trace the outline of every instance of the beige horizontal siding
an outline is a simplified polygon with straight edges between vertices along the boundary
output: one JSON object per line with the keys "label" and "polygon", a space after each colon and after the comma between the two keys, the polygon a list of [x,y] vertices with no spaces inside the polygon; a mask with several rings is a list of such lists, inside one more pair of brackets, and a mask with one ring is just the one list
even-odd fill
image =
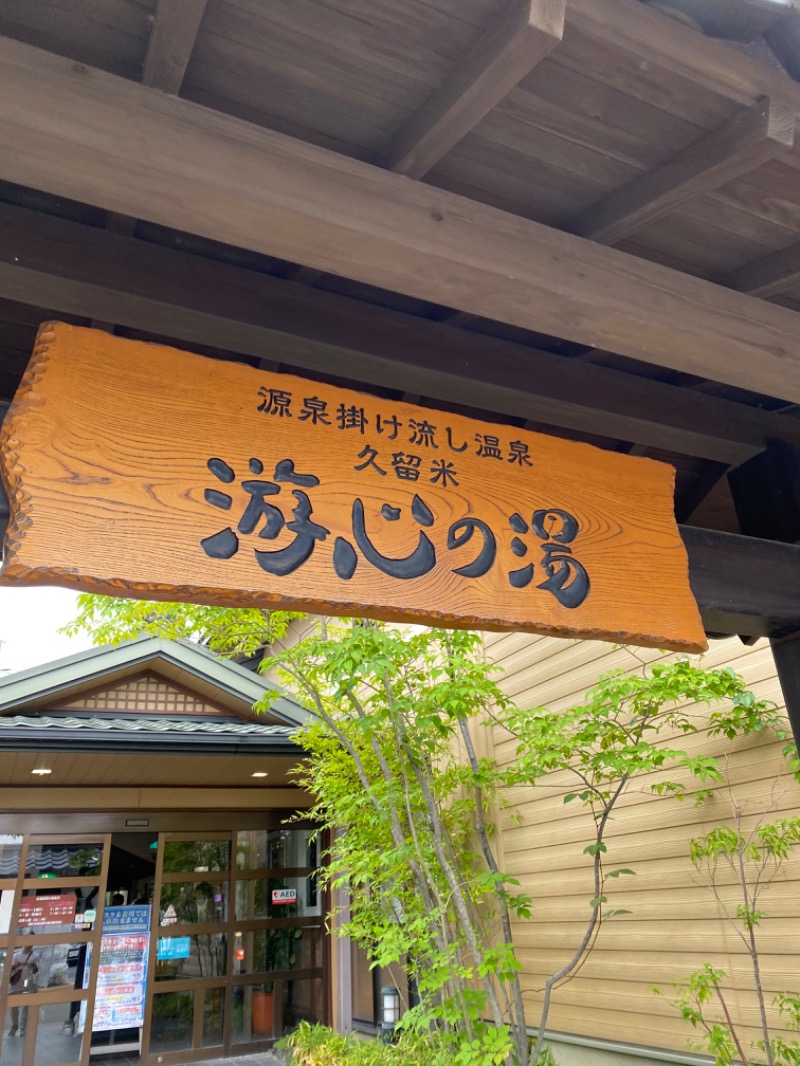
{"label": "beige horizontal siding", "polygon": [[[631,867],[637,873],[607,882],[608,906],[633,912],[604,922],[595,947],[577,975],[555,992],[547,1027],[561,1032],[680,1050],[693,1034],[667,1002],[651,993],[652,984],[666,988],[707,961],[728,972],[730,1008],[751,1039],[757,1038],[757,1003],[750,991],[753,976],[741,940],[688,860],[689,840],[731,819],[731,794],[743,806],[746,826],[770,806],[769,820],[800,813],[800,786],[782,769],[781,743],[768,736],[730,742],[701,729],[695,734],[664,737],[666,745],[698,754],[723,756],[730,786],[713,787],[711,797],[697,807],[689,795],[684,801],[652,795],[650,786],[676,774],[666,770],[639,778],[620,803],[607,836],[606,868]],[[590,817],[577,802],[564,805],[563,794],[576,789],[573,777],[561,771],[533,789],[510,788],[497,814],[502,865],[533,898],[533,920],[516,922],[515,931],[532,1025],[536,1023],[543,982],[572,956],[590,915],[591,861],[582,851],[592,839]],[[579,703],[600,675],[614,669],[633,671],[664,657],[657,651],[508,633],[485,635],[486,657],[497,665],[501,688],[519,707],[548,708],[553,714]],[[762,898],[766,916],[758,932],[764,985],[770,998],[779,991],[800,990],[800,859],[795,858]],[[700,663],[708,667],[731,667],[743,675],[758,697],[783,704],[768,642],[746,647],[737,640],[715,641]],[[517,742],[495,724],[486,730],[488,745],[503,766],[516,759]],[[739,902],[735,879],[724,869],[719,877],[723,897],[733,910]]]}

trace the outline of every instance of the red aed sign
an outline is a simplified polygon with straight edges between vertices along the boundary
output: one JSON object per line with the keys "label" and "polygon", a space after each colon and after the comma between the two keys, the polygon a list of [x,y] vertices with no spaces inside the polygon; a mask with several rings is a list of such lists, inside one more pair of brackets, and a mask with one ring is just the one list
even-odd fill
{"label": "red aed sign", "polygon": [[289,904],[296,903],[297,899],[297,893],[296,889],[283,888],[285,889],[276,889],[272,891],[272,901],[273,905],[284,904]]}
{"label": "red aed sign", "polygon": [[55,894],[43,896],[25,896],[21,899],[19,918],[19,926],[26,926],[66,925],[74,923],[77,901],[77,897],[73,894]]}

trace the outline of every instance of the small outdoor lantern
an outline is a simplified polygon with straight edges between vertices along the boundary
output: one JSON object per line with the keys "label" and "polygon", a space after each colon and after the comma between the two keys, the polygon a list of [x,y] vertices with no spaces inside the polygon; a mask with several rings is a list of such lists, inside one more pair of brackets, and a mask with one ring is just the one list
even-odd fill
{"label": "small outdoor lantern", "polygon": [[381,989],[382,1016],[381,1029],[381,1040],[385,1043],[392,1043],[394,1039],[394,1029],[400,1018],[401,1008],[400,991],[394,986],[386,986]]}

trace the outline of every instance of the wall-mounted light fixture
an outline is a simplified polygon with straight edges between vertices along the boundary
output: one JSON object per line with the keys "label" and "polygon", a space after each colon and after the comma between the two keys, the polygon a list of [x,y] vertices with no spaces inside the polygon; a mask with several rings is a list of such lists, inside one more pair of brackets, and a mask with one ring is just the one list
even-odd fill
{"label": "wall-mounted light fixture", "polygon": [[400,1020],[401,1008],[400,991],[394,986],[384,986],[381,990],[381,1029],[380,1038],[383,1043],[393,1043],[395,1027]]}

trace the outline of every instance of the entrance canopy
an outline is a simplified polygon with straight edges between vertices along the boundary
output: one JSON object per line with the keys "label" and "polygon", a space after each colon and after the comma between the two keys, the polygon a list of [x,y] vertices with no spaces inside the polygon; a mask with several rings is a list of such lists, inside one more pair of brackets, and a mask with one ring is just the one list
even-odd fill
{"label": "entrance canopy", "polygon": [[689,553],[693,588],[708,632],[785,640],[800,629],[800,511],[796,477],[800,427],[800,155],[795,130],[800,101],[800,12],[776,0],[666,0],[656,6],[637,0],[375,0],[294,0],[97,0],[91,5],[17,0],[0,12],[0,396],[9,401],[21,379],[40,321],[55,318],[277,371],[296,371],[328,383],[669,461],[677,469],[676,510]]}

